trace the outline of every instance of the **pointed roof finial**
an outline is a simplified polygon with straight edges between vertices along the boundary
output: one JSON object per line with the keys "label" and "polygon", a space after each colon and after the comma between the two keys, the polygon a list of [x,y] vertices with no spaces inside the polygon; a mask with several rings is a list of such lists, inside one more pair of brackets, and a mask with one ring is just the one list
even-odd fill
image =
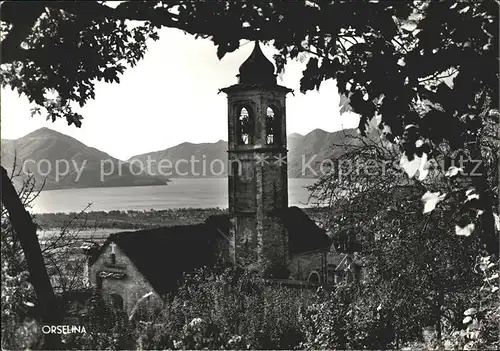
{"label": "pointed roof finial", "polygon": [[263,53],[259,44],[259,40],[256,40],[254,48],[250,56],[242,64],[239,69],[239,84],[262,85],[276,85],[276,81],[275,68],[273,64]]}

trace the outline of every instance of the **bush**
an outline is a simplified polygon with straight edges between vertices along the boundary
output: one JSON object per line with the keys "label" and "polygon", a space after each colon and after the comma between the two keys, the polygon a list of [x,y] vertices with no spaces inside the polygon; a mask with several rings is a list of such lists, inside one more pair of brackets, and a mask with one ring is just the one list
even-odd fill
{"label": "bush", "polygon": [[86,304],[86,309],[87,313],[84,317],[83,324],[86,328],[86,333],[80,334],[71,334],[63,341],[68,349],[94,350],[98,349],[103,350],[116,350],[131,349],[134,345],[134,341],[131,337],[132,329],[128,323],[128,319],[125,312],[115,310],[109,307],[102,298],[100,292],[96,290]]}
{"label": "bush", "polygon": [[443,335],[443,343],[445,348],[464,349],[468,350],[477,349],[491,350],[500,348],[500,337],[499,333],[500,317],[500,301],[498,293],[499,289],[499,260],[492,256],[478,257],[477,272],[483,277],[483,283],[479,289],[478,299],[472,306],[463,312],[463,319],[461,327],[453,326]]}
{"label": "bush", "polygon": [[395,342],[394,318],[392,312],[392,306],[388,306],[377,293],[373,286],[369,286],[353,283],[342,283],[333,291],[328,293],[320,288],[317,293],[313,302],[303,310],[300,316],[301,323],[304,327],[306,339],[302,345],[304,349],[389,349],[398,348]]}
{"label": "bush", "polygon": [[219,274],[204,270],[188,276],[177,294],[168,298],[163,309],[149,315],[149,319],[136,321],[136,335],[142,348],[151,349],[165,348],[184,349],[291,349],[299,347],[304,337],[298,316],[303,304],[303,297],[300,291],[273,284],[269,285],[249,273],[228,269]]}

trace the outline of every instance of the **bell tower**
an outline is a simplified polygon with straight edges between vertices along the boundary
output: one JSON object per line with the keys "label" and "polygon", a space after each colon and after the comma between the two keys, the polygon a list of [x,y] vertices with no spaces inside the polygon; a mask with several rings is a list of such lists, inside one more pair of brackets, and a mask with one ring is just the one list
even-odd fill
{"label": "bell tower", "polygon": [[286,123],[285,96],[292,90],[277,84],[274,65],[266,58],[260,47],[259,42],[255,42],[253,51],[246,61],[239,67],[238,83],[220,90],[228,95],[228,150],[229,178],[230,258],[240,266],[255,267],[261,273],[274,266],[286,266],[288,262],[288,240],[284,227],[273,214],[273,210],[288,207]]}

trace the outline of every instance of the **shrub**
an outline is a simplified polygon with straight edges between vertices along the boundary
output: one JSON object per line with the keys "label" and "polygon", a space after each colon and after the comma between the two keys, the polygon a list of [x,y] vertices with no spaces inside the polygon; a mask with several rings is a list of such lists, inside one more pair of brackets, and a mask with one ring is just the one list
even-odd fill
{"label": "shrub", "polygon": [[258,278],[245,272],[228,269],[219,274],[206,270],[201,270],[186,277],[185,281],[176,295],[167,298],[163,309],[149,315],[147,320],[136,321],[137,326],[141,325],[142,330],[136,329],[142,348],[207,349],[292,349],[298,347],[304,337],[298,316],[304,300],[300,291],[273,284],[266,284]]}
{"label": "shrub", "polygon": [[80,334],[72,334],[63,341],[68,349],[83,349],[120,350],[133,348],[134,344],[131,334],[132,330],[128,323],[128,319],[125,312],[112,309],[105,303],[101,296],[100,292],[96,290],[87,302],[86,307],[87,312],[83,319],[83,324],[86,329],[86,333]]}

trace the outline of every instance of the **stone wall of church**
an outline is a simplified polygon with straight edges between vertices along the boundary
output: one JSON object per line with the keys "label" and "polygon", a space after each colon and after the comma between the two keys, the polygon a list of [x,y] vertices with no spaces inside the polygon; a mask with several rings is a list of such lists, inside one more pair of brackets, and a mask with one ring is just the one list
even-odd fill
{"label": "stone wall of church", "polygon": [[[286,153],[276,152],[267,152],[263,154],[268,158],[269,162],[261,167],[262,187],[257,187],[257,191],[262,193],[262,211],[269,211],[278,208],[284,208],[288,207],[288,196],[287,173],[286,164],[284,163],[286,160]],[[277,163],[280,158],[283,162],[281,165]]]}
{"label": "stone wall of church", "polygon": [[233,189],[229,190],[234,193],[234,206],[232,209],[237,212],[242,212],[251,213],[256,211],[256,200],[257,192],[255,172],[255,159],[253,154],[248,154],[239,154],[237,157],[233,155],[231,160],[231,164],[234,168],[231,173],[233,178]]}
{"label": "stone wall of church", "polygon": [[261,270],[265,271],[276,266],[281,266],[286,267],[288,259],[288,236],[279,218],[271,216],[270,212],[276,209],[288,207],[287,193],[286,164],[280,165],[275,164],[275,156],[279,157],[277,152],[262,153],[263,157],[267,157],[269,161],[261,165],[256,165],[257,211],[257,230],[259,259],[261,266]]}
{"label": "stone wall of church", "polygon": [[285,229],[278,218],[265,215],[262,219],[260,228],[258,228],[259,242],[258,249],[263,272],[264,271],[271,268],[286,267],[288,263],[288,237]]}
{"label": "stone wall of church", "polygon": [[245,216],[241,215],[233,219],[234,226],[233,231],[235,246],[235,253],[238,264],[245,267],[257,261],[258,260],[257,251],[257,234],[255,213]]}
{"label": "stone wall of church", "polygon": [[108,245],[101,253],[99,257],[90,268],[90,279],[93,286],[98,286],[101,279],[101,290],[105,299],[113,294],[119,295],[123,300],[123,308],[129,315],[132,310],[140,298],[150,292],[154,293],[152,300],[156,300],[157,304],[161,302],[160,298],[149,283],[139,271],[135,267],[128,257],[116,246],[115,249],[115,263],[113,264],[111,260],[111,247]]}

